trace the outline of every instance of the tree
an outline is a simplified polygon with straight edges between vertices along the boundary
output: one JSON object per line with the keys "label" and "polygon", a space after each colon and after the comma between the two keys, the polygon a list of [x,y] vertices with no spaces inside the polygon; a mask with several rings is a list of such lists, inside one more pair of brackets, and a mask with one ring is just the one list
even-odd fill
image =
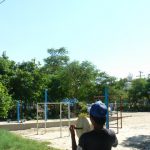
{"label": "tree", "polygon": [[150,105],[150,78],[148,78],[147,81],[145,91],[145,95]]}
{"label": "tree", "polygon": [[0,56],[0,82],[7,87],[8,91],[9,91],[11,87],[10,86],[10,80],[11,78],[14,74],[16,67],[15,62],[8,59],[8,58],[4,52],[3,53],[1,58]]}
{"label": "tree", "polygon": [[126,87],[127,79],[125,78],[126,79],[121,79],[118,81],[114,81],[112,85],[110,86],[109,87],[109,92],[110,100],[115,101],[122,99],[123,100],[128,98],[127,95]]}
{"label": "tree", "polygon": [[34,70],[38,69],[40,67],[40,63],[38,61],[37,64],[35,59],[31,59],[31,61],[24,62],[20,63],[17,64],[17,68],[18,68],[23,71],[32,72],[30,73],[34,72]]}
{"label": "tree", "polygon": [[81,101],[89,101],[93,99],[93,95],[95,92],[95,81],[98,74],[98,70],[96,69],[94,65],[87,61],[83,61],[82,63],[79,63],[79,61],[73,61],[66,66],[61,73],[61,78],[62,78],[61,82],[62,90],[64,91],[65,95],[71,98],[76,98],[80,100]]}
{"label": "tree", "polygon": [[80,76],[81,80],[81,85],[79,93],[81,94],[79,94],[82,101],[93,102],[93,98],[96,93],[97,95],[96,90],[96,80],[99,74],[99,70],[96,69],[96,68],[91,62],[87,61],[83,61],[80,66],[81,78]]}
{"label": "tree", "polygon": [[51,101],[54,101],[62,99],[64,97],[64,93],[63,93],[61,84],[61,80],[64,80],[61,77],[61,73],[63,69],[67,66],[69,59],[68,55],[67,57],[68,52],[65,48],[61,47],[63,48],[55,49],[48,49],[47,51],[50,56],[45,59],[44,58],[45,65],[41,68],[41,72],[42,72],[47,75],[47,80],[48,92],[50,96]]}
{"label": "tree", "polygon": [[137,103],[143,103],[145,98],[146,82],[147,84],[146,79],[139,78],[141,79],[136,79],[132,81],[132,86],[129,90],[129,93],[128,94],[129,100],[133,105],[137,105]]}
{"label": "tree", "polygon": [[53,49],[48,49],[47,51],[50,56],[45,59],[44,58],[45,66],[46,67],[44,67],[46,71],[46,72],[54,74],[55,73],[65,66],[66,66],[69,60],[69,59],[68,55],[67,57],[68,51],[64,48],[63,47],[58,49],[55,49],[51,48]]}
{"label": "tree", "polygon": [[0,83],[0,117],[2,118],[6,118],[8,114],[8,112],[12,107],[12,103],[13,105],[12,100],[11,96],[9,96],[9,95],[6,87],[3,86],[1,82]]}
{"label": "tree", "polygon": [[27,101],[31,103],[31,102],[35,102],[40,101],[40,100],[42,96],[42,92],[43,92],[45,88],[47,83],[46,81],[47,76],[42,72],[41,71],[39,67],[39,64],[36,64],[34,60],[32,60],[30,61],[21,63],[17,65],[17,68],[15,74],[11,79],[11,86],[12,88],[11,93],[13,94],[13,98],[15,99],[19,99],[26,103]]}

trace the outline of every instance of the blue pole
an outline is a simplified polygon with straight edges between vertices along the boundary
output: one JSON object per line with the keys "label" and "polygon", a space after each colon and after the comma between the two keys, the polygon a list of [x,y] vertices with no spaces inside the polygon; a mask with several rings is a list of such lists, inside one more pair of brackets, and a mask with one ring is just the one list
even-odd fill
{"label": "blue pole", "polygon": [[45,121],[47,121],[47,115],[48,111],[47,106],[47,91],[49,90],[45,89]]}
{"label": "blue pole", "polygon": [[21,102],[17,101],[17,118],[18,124],[20,121],[20,103]]}
{"label": "blue pole", "polygon": [[[105,87],[105,105],[107,106],[107,110],[108,110],[108,106],[109,102],[108,97],[108,89],[109,88]],[[109,129],[109,111],[107,111],[106,118],[106,128]]]}

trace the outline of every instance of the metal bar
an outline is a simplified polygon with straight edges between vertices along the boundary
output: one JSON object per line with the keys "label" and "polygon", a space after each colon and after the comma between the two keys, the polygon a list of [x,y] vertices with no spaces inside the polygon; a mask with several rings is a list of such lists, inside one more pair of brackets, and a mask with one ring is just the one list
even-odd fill
{"label": "metal bar", "polygon": [[116,125],[118,123],[110,123],[112,124],[108,124],[111,125]]}
{"label": "metal bar", "polygon": [[120,113],[121,117],[121,129],[122,127],[122,110],[123,108],[122,103],[122,99],[120,99],[121,107]]}
{"label": "metal bar", "polygon": [[[65,104],[66,105],[67,103],[68,107],[68,126],[70,126],[70,117],[71,119],[70,114],[70,103],[61,102],[59,103],[55,103],[51,102],[53,103],[50,102],[48,103],[37,103],[37,134],[38,134],[38,130],[39,126],[38,121],[38,112],[40,112],[38,105],[39,106],[40,105],[44,105],[44,106],[49,104],[49,105],[53,104],[51,105],[56,104],[60,105],[60,115],[59,113],[60,117],[60,137],[62,137],[62,105]],[[46,124],[47,122],[45,118],[45,120],[45,133],[46,131]],[[44,112],[46,113],[45,110]],[[69,134],[70,136],[70,131]]]}
{"label": "metal bar", "polygon": [[62,104],[60,102],[60,137],[62,137]]}
{"label": "metal bar", "polygon": [[47,106],[47,91],[49,90],[45,89],[45,106],[44,104],[45,108],[45,119],[47,122],[47,115],[48,111]]}
{"label": "metal bar", "polygon": [[[68,125],[70,128],[70,101],[68,104]],[[69,134],[70,136],[70,132],[69,130]]]}
{"label": "metal bar", "polygon": [[38,102],[37,105],[37,136],[38,134],[38,127],[39,129],[38,122]]}
{"label": "metal bar", "polygon": [[20,103],[21,102],[17,101],[17,121],[19,124],[20,120]]}
{"label": "metal bar", "polygon": [[[64,104],[68,104],[65,102],[55,102],[57,103],[49,102],[45,103],[48,104],[61,104],[59,103]],[[46,104],[44,103],[37,103],[40,104]]]}
{"label": "metal bar", "polygon": [[[105,87],[105,103],[107,107],[107,109],[108,110],[108,102],[109,104],[108,95],[108,89],[109,88]],[[106,128],[109,129],[109,110],[108,112],[107,110],[106,118]]]}
{"label": "metal bar", "polygon": [[117,110],[117,133],[119,133],[118,122],[118,107]]}
{"label": "metal bar", "polygon": [[44,109],[45,109],[44,113],[45,119],[44,118],[45,130],[45,134],[46,132],[46,128],[47,116],[46,107],[46,103],[43,105],[45,106]]}

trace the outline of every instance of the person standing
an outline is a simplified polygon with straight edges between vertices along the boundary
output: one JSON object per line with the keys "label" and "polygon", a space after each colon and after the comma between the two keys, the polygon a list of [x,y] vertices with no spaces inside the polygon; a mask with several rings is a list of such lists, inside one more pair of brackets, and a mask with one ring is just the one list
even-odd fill
{"label": "person standing", "polygon": [[70,130],[72,143],[72,150],[111,150],[112,147],[116,147],[118,144],[118,140],[114,131],[110,129],[105,129],[104,127],[106,120],[106,115],[108,110],[107,109],[106,105],[100,101],[98,101],[91,105],[89,116],[90,114],[90,120],[94,128],[93,129],[93,130],[82,134],[80,138],[79,137],[79,142],[78,146],[76,143],[75,134],[75,126],[73,125],[70,126]]}

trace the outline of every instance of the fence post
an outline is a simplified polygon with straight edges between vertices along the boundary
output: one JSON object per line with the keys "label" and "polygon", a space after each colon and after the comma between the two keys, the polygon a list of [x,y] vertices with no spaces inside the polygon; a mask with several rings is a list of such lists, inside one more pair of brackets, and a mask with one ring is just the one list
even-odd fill
{"label": "fence post", "polygon": [[[108,97],[108,89],[109,88],[105,87],[105,104],[107,108],[107,109],[108,110],[108,106],[109,102]],[[109,129],[109,111],[108,111],[107,111],[106,118],[106,128]]]}
{"label": "fence post", "polygon": [[17,121],[19,124],[20,120],[20,103],[18,99],[17,104]]}

